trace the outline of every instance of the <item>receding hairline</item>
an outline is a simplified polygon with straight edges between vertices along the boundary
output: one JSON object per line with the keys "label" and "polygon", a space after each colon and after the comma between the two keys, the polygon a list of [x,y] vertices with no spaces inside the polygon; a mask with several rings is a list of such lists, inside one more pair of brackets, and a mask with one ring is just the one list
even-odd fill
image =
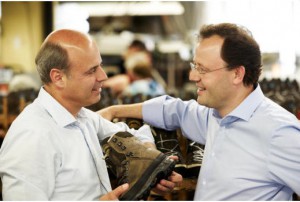
{"label": "receding hairline", "polygon": [[87,34],[74,30],[64,29],[60,29],[62,30],[58,30],[54,31],[48,35],[48,37],[44,40],[43,44],[50,43],[59,45],[65,48],[71,48],[75,47],[75,48],[87,46],[91,46],[94,42],[91,37]]}

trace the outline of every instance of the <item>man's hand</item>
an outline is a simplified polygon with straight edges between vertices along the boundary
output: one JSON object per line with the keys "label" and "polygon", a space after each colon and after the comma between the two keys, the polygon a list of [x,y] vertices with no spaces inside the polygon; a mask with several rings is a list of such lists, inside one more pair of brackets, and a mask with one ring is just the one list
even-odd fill
{"label": "man's hand", "polygon": [[167,192],[171,192],[176,186],[180,186],[182,182],[183,179],[181,175],[173,171],[171,175],[172,176],[169,176],[168,180],[162,179],[156,186],[153,190],[156,193],[162,195],[166,194]]}
{"label": "man's hand", "polygon": [[108,201],[112,200],[113,201],[119,200],[119,198],[122,194],[128,190],[129,186],[129,184],[127,183],[122,185],[121,185],[117,187],[117,188],[106,194],[102,196],[101,196],[99,200]]}
{"label": "man's hand", "polygon": [[[168,180],[162,179],[156,186],[156,187],[152,190],[158,194],[162,195],[166,193],[166,192],[170,192],[177,186],[181,186],[182,181],[183,179],[181,175],[173,171],[171,175],[168,178]],[[178,157],[176,156],[172,156],[168,157],[176,161],[178,160]]]}

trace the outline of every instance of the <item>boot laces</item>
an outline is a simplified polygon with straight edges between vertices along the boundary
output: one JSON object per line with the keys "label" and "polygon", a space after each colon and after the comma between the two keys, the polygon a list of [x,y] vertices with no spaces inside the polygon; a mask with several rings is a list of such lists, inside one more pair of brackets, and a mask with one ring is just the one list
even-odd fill
{"label": "boot laces", "polygon": [[[156,147],[157,145],[157,149],[169,155],[173,155],[177,156],[178,154],[179,153],[175,150],[178,150],[179,145],[177,139],[173,139],[165,140],[162,139],[162,136],[159,136],[160,140],[158,141],[157,142]],[[173,148],[167,148],[163,146],[168,142],[173,142],[175,143]]]}
{"label": "boot laces", "polygon": [[110,148],[106,148],[106,150],[105,148],[103,154],[104,152],[104,157],[103,155],[102,159],[105,160],[109,159],[109,157],[111,150]]}
{"label": "boot laces", "polygon": [[[153,134],[153,135],[157,137],[158,136],[160,140],[158,140],[156,141],[156,145],[157,149],[164,153],[165,154],[169,156],[176,155],[174,156],[178,156],[178,152],[176,151],[179,146],[177,139],[172,139],[164,140],[161,135],[158,134],[155,129],[151,127],[151,131]],[[172,148],[168,148],[164,147],[165,143],[167,143],[168,142],[175,142],[174,147]]]}
{"label": "boot laces", "polygon": [[101,158],[104,160],[105,160],[109,158],[109,156],[108,152],[104,153],[104,156]]}
{"label": "boot laces", "polygon": [[190,146],[196,148],[193,152],[193,160],[195,161],[202,162],[204,154],[204,150],[198,145],[197,146],[196,142],[192,142],[191,144],[190,142]]}

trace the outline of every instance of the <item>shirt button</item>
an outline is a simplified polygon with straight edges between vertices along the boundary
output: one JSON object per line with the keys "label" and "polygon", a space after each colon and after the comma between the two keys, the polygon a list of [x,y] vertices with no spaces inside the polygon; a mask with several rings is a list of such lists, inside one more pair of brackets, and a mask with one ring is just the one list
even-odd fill
{"label": "shirt button", "polygon": [[202,183],[204,185],[206,185],[206,180],[203,180]]}
{"label": "shirt button", "polygon": [[212,152],[211,155],[213,158],[215,156],[215,152]]}

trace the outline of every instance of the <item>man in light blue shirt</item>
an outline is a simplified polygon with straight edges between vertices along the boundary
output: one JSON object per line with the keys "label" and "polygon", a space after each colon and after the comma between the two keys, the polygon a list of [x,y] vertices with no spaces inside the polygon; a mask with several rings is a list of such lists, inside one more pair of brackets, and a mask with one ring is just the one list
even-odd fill
{"label": "man in light blue shirt", "polygon": [[98,112],[108,119],[115,117],[129,117],[142,118],[151,125],[170,130],[180,128],[185,136],[190,139],[205,145],[204,157],[195,193],[194,200],[237,200],[241,201],[248,200],[292,200],[293,193],[300,195],[300,137],[300,123],[295,116],[264,96],[258,83],[258,79],[261,72],[261,53],[258,45],[249,31],[242,27],[228,23],[222,23],[214,25],[207,25],[200,30],[199,41],[196,48],[194,60],[191,64],[189,79],[197,85],[197,100],[185,101],[167,96],[163,96],[138,104],[123,106],[113,106],[102,110]]}
{"label": "man in light blue shirt", "polygon": [[[99,101],[102,86],[107,77],[101,66],[102,61],[99,50],[90,36],[73,30],[59,30],[51,33],[44,42],[36,58],[37,69],[44,84],[41,88],[37,99],[24,110],[12,124],[5,138],[0,151],[0,175],[2,179],[3,187],[2,193],[4,200],[24,200],[28,201],[39,200],[58,200],[62,201],[71,200],[115,200],[129,188],[127,183],[112,190],[99,141],[120,131],[128,131],[135,135],[143,142],[154,142],[149,126],[144,126],[137,131],[128,128],[127,124],[121,123],[115,124],[84,108]],[[182,177],[174,173],[170,181],[163,179],[157,187],[159,191],[172,190],[176,182]]]}

